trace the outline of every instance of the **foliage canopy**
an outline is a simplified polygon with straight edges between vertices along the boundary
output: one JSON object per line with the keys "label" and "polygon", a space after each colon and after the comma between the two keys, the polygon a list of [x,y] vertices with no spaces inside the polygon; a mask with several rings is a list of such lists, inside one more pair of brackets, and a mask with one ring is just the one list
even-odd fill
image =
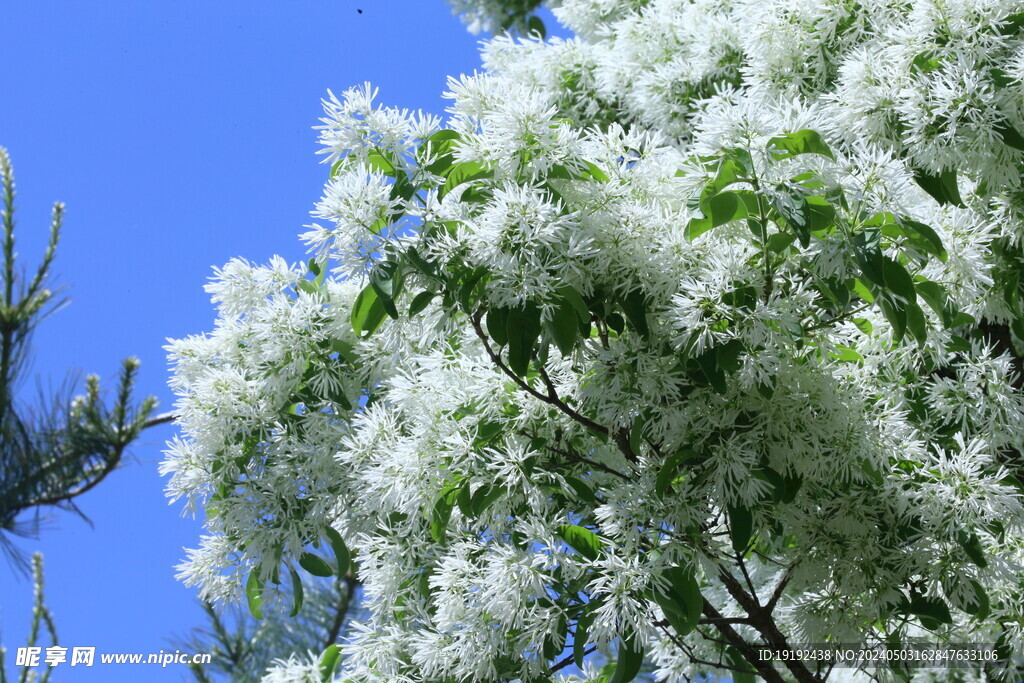
{"label": "foliage canopy", "polygon": [[[336,656],[282,663],[266,680],[337,676],[346,681],[533,681],[572,680],[629,681],[648,660],[662,681],[683,681],[705,672],[769,680],[822,681],[830,671],[793,660],[778,669],[759,661],[755,650],[827,641],[892,645],[934,641],[996,643],[1003,663],[986,665],[988,675],[1014,678],[1009,658],[1024,655],[1021,354],[1024,337],[1024,107],[1024,14],[1014,2],[563,0],[553,11],[578,36],[572,40],[496,37],[484,46],[484,73],[450,80],[449,119],[378,106],[369,84],[326,99],[320,135],[331,173],[304,240],[314,255],[308,265],[228,263],[208,287],[220,314],[214,332],[170,345],[184,436],[169,446],[170,493],[206,510],[208,533],[181,569],[206,598],[262,597],[293,572],[359,575],[371,612]],[[498,26],[522,4],[485,0],[460,4],[485,26]],[[895,667],[869,672],[882,680],[911,676]],[[324,544],[336,557],[328,563],[309,549]]]}

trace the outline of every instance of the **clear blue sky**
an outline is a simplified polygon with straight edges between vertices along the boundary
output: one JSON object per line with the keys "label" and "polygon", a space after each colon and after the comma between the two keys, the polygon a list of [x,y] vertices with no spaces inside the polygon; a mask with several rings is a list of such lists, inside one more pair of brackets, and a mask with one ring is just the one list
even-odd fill
{"label": "clear blue sky", "polygon": [[[443,113],[446,75],[473,71],[479,64],[476,43],[441,0],[359,0],[80,2],[6,2],[0,15],[0,143],[11,152],[18,180],[19,252],[26,265],[35,264],[43,244],[50,206],[55,199],[67,203],[66,229],[55,269],[73,301],[44,324],[36,337],[33,372],[56,387],[69,368],[113,378],[123,357],[136,354],[143,362],[139,389],[157,395],[164,410],[170,409],[164,339],[210,330],[214,314],[202,287],[214,267],[238,255],[261,263],[277,252],[292,261],[304,257],[297,236],[319,194],[326,171],[314,154],[320,96],[369,80],[380,87],[383,103]],[[199,522],[181,518],[179,505],[169,507],[157,469],[164,441],[173,434],[173,426],[147,431],[126,465],[78,502],[96,528],[68,513],[55,514],[38,541],[21,541],[23,551],[45,553],[48,597],[63,646],[95,646],[103,652],[155,652],[202,621],[194,593],[173,579],[173,567],[198,540]],[[30,614],[31,585],[0,560],[0,631],[12,666],[15,648],[24,641]],[[184,681],[184,669],[97,665],[90,669],[58,667],[52,681]]]}

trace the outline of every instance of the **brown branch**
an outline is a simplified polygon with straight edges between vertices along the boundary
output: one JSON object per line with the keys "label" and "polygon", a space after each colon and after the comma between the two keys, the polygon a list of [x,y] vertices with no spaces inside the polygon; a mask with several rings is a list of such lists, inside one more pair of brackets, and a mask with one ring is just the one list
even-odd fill
{"label": "brown branch", "polygon": [[346,589],[339,600],[332,623],[328,631],[326,641],[324,645],[321,649],[325,649],[331,645],[336,643],[338,639],[349,609],[350,609],[358,582],[350,572],[343,579],[346,585]]}
{"label": "brown branch", "polygon": [[715,625],[719,623],[753,625],[752,620],[748,617],[723,617],[719,619],[715,618],[708,618],[706,617],[699,620],[698,624]]}
{"label": "brown branch", "polygon": [[[550,673],[554,673],[568,666],[574,662],[575,655],[570,655],[553,665],[550,670]],[[591,648],[584,651],[583,655],[584,657],[596,651],[598,647],[592,646]]]}
{"label": "brown branch", "polygon": [[[123,444],[115,448],[113,456],[109,459],[103,460],[97,476],[76,489],[66,491],[56,495],[39,498],[33,500],[31,507],[57,505],[71,500],[93,489],[118,467],[123,455],[123,451],[127,444]],[[43,472],[52,468],[46,467]]]}
{"label": "brown branch", "polygon": [[761,606],[757,596],[756,589],[747,571],[742,553],[737,552],[734,556],[744,578],[752,600],[760,611]]}
{"label": "brown branch", "polygon": [[760,676],[768,683],[784,683],[786,679],[772,666],[771,662],[765,662],[760,660],[754,647],[749,643],[727,623],[723,621],[724,617],[705,599],[703,603],[702,613],[708,618],[716,621],[715,627],[740,653],[757,671]]}
{"label": "brown branch", "polygon": [[179,415],[173,412],[167,412],[148,419],[141,424],[141,430],[143,430],[160,425],[175,422],[179,419]]}
{"label": "brown branch", "polygon": [[[630,477],[602,463],[590,459],[580,455],[572,451],[567,451],[551,445],[545,442],[545,448],[574,462],[581,464],[585,464],[604,472],[618,477],[626,481],[631,481]],[[536,439],[537,437],[523,430],[519,430],[519,434],[531,439]]]}
{"label": "brown branch", "polygon": [[788,568],[774,590],[772,595],[768,602],[765,606],[765,610],[770,613],[773,612],[775,607],[781,598],[792,576],[796,565],[794,564]]}
{"label": "brown branch", "polygon": [[[778,628],[770,612],[758,603],[755,596],[748,594],[738,580],[723,568],[719,568],[719,577],[726,589],[751,619],[751,624],[775,650],[792,650],[784,635]],[[794,659],[784,660],[785,665],[797,680],[801,683],[820,683],[821,679],[815,675],[801,662]],[[745,654],[750,662],[755,663]]]}
{"label": "brown branch", "polygon": [[[538,400],[555,407],[578,423],[599,434],[606,436],[612,436],[607,428],[580,414],[554,394],[554,397],[540,393],[528,384],[508,368],[497,353],[493,351],[483,330],[480,323],[481,313],[478,312],[470,317],[475,331],[482,342],[486,352],[494,364],[507,376],[511,379],[522,389]],[[549,394],[554,392],[553,386],[548,385]]]}

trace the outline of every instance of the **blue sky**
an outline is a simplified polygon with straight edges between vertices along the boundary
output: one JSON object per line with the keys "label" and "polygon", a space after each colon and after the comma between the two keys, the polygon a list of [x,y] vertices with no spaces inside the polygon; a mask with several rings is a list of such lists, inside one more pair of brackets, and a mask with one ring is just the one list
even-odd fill
{"label": "blue sky", "polygon": [[[166,385],[165,339],[210,330],[214,313],[202,288],[214,267],[237,255],[262,263],[277,252],[294,261],[305,255],[297,238],[319,194],[327,168],[318,163],[314,132],[321,96],[368,80],[379,86],[382,103],[443,113],[446,75],[473,71],[479,64],[476,42],[440,0],[197,1],[76,3],[37,0],[5,4],[0,20],[0,61],[4,74],[0,104],[0,142],[12,155],[18,182],[18,253],[30,268],[41,254],[52,201],[66,202],[65,233],[55,269],[72,303],[41,326],[36,338],[33,370],[45,385],[59,386],[68,368],[114,378],[122,358],[134,354],[143,361],[139,390],[157,395],[165,411],[173,402]],[[168,506],[157,470],[164,441],[173,435],[173,426],[146,431],[126,465],[78,502],[95,527],[68,513],[54,514],[39,540],[21,541],[20,548],[45,554],[48,598],[63,646],[95,646],[98,652],[156,652],[169,647],[169,639],[203,623],[194,593],[175,580],[173,567],[198,540],[199,523],[180,516],[181,505]],[[13,666],[14,648],[25,641],[31,606],[31,583],[0,562],[0,639],[9,649],[8,664]],[[97,665],[90,669],[58,666],[52,681],[175,681],[187,678],[182,669]],[[31,380],[22,393],[36,393]]]}

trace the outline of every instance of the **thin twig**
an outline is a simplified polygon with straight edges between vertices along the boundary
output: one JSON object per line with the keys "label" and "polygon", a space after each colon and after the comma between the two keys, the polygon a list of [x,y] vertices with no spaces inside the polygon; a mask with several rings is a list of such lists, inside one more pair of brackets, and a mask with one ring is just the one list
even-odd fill
{"label": "thin twig", "polygon": [[[561,449],[546,442],[544,447],[548,450],[565,457],[571,461],[587,465],[604,472],[618,477],[626,481],[631,481],[630,477],[602,463],[589,459],[574,452]],[[523,430],[519,430],[520,435],[532,439],[538,438]]]}
{"label": "thin twig", "polygon": [[156,426],[174,422],[179,419],[179,415],[169,411],[148,419],[140,426],[142,430],[148,429]]}
{"label": "thin twig", "polygon": [[[570,655],[552,666],[549,672],[554,673],[568,666],[574,662],[575,655]],[[584,651],[583,655],[584,657],[596,651],[598,647],[592,646],[591,648]]]}
{"label": "thin twig", "polygon": [[[607,428],[582,415],[558,398],[543,394],[533,388],[507,367],[498,354],[493,351],[483,330],[480,323],[481,312],[476,312],[471,318],[474,329],[481,340],[486,352],[496,366],[522,389],[542,402],[555,407],[575,421],[593,431],[606,436],[612,436]],[[553,391],[553,387],[548,386],[549,393]]]}

